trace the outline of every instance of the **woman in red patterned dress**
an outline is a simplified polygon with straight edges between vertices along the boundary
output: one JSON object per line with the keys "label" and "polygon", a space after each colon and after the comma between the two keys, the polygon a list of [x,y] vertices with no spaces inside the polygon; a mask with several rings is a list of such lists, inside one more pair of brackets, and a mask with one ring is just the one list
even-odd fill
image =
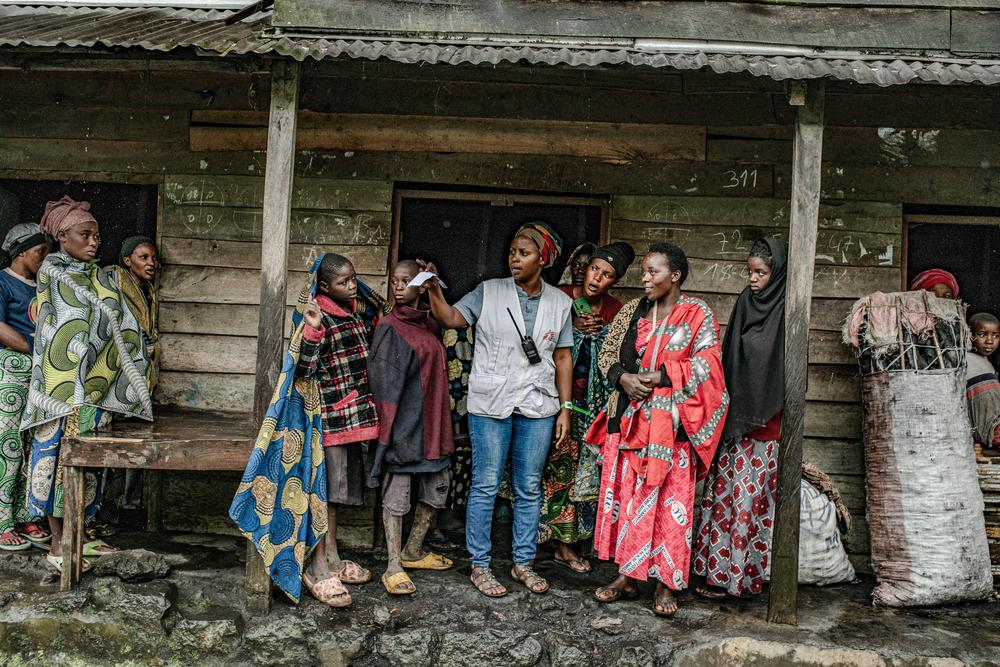
{"label": "woman in red patterned dress", "polygon": [[628,303],[614,319],[597,363],[615,389],[604,412],[587,434],[587,442],[602,445],[603,465],[594,543],[600,558],[618,563],[620,576],[594,593],[600,603],[637,596],[637,581],[657,579],[653,610],[657,615],[673,617],[678,607],[672,592],[686,588],[690,561],[696,478],[704,477],[717,445],[728,405],[720,358],[719,327],[712,311],[703,300],[682,294],[680,289],[689,269],[684,251],[672,244],[654,243],[642,262],[642,282],[646,296]]}
{"label": "woman in red patterned dress", "polygon": [[723,432],[723,441],[705,483],[693,572],[706,578],[705,585],[694,588],[696,593],[706,598],[747,597],[760,593],[769,573],[771,540],[777,479],[777,464],[783,395],[784,349],[784,315],[787,245],[785,241],[767,237],[754,242],[748,257],[749,284],[736,301],[723,344],[723,367],[732,402]]}

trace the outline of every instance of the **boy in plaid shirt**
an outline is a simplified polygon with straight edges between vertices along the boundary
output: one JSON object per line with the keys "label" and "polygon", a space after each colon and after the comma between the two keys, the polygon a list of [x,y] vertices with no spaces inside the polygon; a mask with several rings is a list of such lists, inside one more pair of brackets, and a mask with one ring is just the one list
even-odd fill
{"label": "boy in plaid shirt", "polygon": [[318,544],[304,581],[321,601],[336,607],[350,605],[350,595],[341,583],[362,584],[371,580],[371,572],[352,561],[340,559],[336,541],[336,509],[338,504],[361,506],[364,501],[364,484],[362,442],[376,439],[379,434],[378,416],[369,386],[367,369],[368,337],[363,321],[356,315],[357,278],[353,264],[344,256],[328,253],[323,258],[317,271],[316,299],[303,310],[305,325],[296,375],[314,376],[319,384],[327,478],[329,527],[324,544]]}

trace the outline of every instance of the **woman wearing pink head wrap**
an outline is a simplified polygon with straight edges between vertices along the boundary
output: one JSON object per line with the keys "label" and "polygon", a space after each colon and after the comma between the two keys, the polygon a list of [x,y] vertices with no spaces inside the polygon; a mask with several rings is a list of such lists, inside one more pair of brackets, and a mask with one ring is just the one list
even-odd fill
{"label": "woman wearing pink head wrap", "polygon": [[[37,292],[38,316],[27,403],[20,426],[22,432],[32,429],[28,507],[32,516],[47,516],[53,537],[48,562],[58,569],[62,567],[61,540],[63,505],[59,458],[62,436],[93,432],[114,413],[152,420],[152,408],[146,376],[150,364],[136,317],[128,307],[113,275],[94,261],[100,241],[98,223],[89,212],[90,204],[65,197],[47,204],[39,226],[57,239],[60,251],[47,255],[39,271]],[[91,517],[100,504],[100,471],[86,470],[85,481],[91,501],[86,512]],[[99,555],[116,550],[98,539],[84,545],[84,555]]]}
{"label": "woman wearing pink head wrap", "polygon": [[99,244],[98,223],[90,211],[90,202],[77,202],[67,195],[56,201],[47,202],[40,224],[41,230],[56,239],[62,252],[82,261],[94,260]]}
{"label": "woman wearing pink head wrap", "polygon": [[940,269],[929,269],[917,275],[911,282],[909,290],[914,291],[925,290],[933,293],[940,298],[957,299],[959,294],[959,286],[957,280],[953,274],[947,271]]}

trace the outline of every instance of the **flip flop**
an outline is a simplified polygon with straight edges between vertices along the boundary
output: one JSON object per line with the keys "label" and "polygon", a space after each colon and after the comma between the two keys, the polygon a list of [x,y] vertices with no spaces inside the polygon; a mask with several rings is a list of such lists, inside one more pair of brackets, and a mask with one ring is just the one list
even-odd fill
{"label": "flip flop", "polygon": [[454,566],[454,562],[450,559],[444,556],[433,553],[428,553],[423,557],[416,561],[401,561],[402,566],[409,569],[428,570],[432,570],[441,571],[450,569]]}
{"label": "flip flop", "polygon": [[95,539],[111,537],[117,534],[117,528],[110,523],[94,519],[90,519],[85,526],[85,531],[90,538]]}
{"label": "flip flop", "polygon": [[[636,599],[639,595],[639,589],[625,590],[609,586],[604,586],[597,588],[594,594],[595,599],[601,603],[612,603],[621,600],[629,600]],[[599,595],[601,591],[608,591],[612,592],[612,596],[607,598],[603,598]]]}
{"label": "flip flop", "polygon": [[51,541],[52,536],[51,532],[36,523],[25,523],[23,529],[19,530],[15,528],[15,532],[34,544],[45,544]]}
{"label": "flip flop", "polygon": [[[56,569],[61,575],[62,573],[63,556],[55,556],[51,554],[46,554],[46,561]],[[81,573],[85,573],[91,570],[92,566],[89,561],[83,558],[81,565]]]}
{"label": "flip flop", "polygon": [[392,595],[408,595],[416,592],[416,588],[412,581],[405,571],[401,571],[391,575],[384,573],[381,577],[381,581],[387,592]]}
{"label": "flip flop", "polygon": [[710,600],[721,600],[728,597],[727,592],[705,585],[702,586],[696,586],[694,589],[694,593],[700,597]]}
{"label": "flip flop", "polygon": [[[574,560],[566,560],[554,557],[553,556],[553,561],[557,564],[579,574],[589,574],[592,570],[592,566],[590,562],[582,558],[578,558]],[[574,566],[578,564],[582,564],[579,568]]]}
{"label": "flip flop", "polygon": [[0,544],[0,550],[11,552],[17,552],[26,550],[32,548],[32,543],[25,538],[14,531],[10,531],[0,534],[0,539],[22,539],[23,541],[18,544]]}
{"label": "flip flop", "polygon": [[442,535],[438,536],[434,536],[425,540],[425,544],[430,551],[439,552],[446,552],[444,553],[455,551],[461,548],[461,546]]}
{"label": "flip flop", "polygon": [[102,540],[96,539],[85,543],[83,547],[83,556],[99,557],[120,551],[120,549],[108,544]]}
{"label": "flip flop", "polygon": [[346,584],[357,585],[368,583],[372,578],[372,572],[350,560],[341,560],[341,567],[339,571],[333,571],[334,575],[342,582]]}
{"label": "flip flop", "polygon": [[324,604],[334,608],[341,608],[349,606],[352,602],[351,596],[338,577],[332,576],[317,583],[308,573],[303,573],[302,580],[307,589],[315,598]]}
{"label": "flip flop", "polygon": [[661,601],[662,597],[654,594],[653,605],[653,611],[655,615],[666,618],[673,618],[680,609],[675,597],[671,593],[671,599],[675,607],[676,608],[672,611],[661,610],[660,607],[664,605]]}

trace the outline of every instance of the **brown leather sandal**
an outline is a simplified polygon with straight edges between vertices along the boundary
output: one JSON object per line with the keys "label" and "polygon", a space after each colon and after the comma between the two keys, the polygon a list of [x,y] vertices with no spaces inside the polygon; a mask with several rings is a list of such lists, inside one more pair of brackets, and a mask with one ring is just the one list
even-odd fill
{"label": "brown leather sandal", "polygon": [[502,597],[508,595],[508,590],[497,580],[488,567],[473,567],[470,579],[474,585],[484,596],[494,598]]}
{"label": "brown leather sandal", "polygon": [[543,594],[549,591],[549,585],[546,579],[537,574],[530,565],[524,565],[516,564],[512,567],[511,574],[512,578],[521,583],[531,592],[537,594]]}

